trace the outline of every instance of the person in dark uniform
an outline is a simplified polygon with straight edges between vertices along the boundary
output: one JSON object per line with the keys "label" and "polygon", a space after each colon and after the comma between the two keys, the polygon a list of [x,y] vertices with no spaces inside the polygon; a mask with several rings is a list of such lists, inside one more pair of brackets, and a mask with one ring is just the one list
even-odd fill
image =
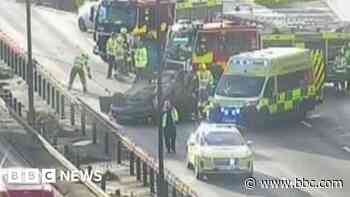
{"label": "person in dark uniform", "polygon": [[162,127],[164,134],[166,148],[168,153],[172,153],[170,152],[176,153],[176,123],[177,123],[179,119],[178,117],[178,113],[175,107],[171,104],[170,100],[166,100],[164,103],[163,109],[162,120]]}

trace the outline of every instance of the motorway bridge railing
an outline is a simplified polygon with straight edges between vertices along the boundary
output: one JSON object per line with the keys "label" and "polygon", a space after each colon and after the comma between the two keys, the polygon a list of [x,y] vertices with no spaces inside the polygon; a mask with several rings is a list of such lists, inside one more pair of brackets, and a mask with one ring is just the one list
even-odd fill
{"label": "motorway bridge railing", "polygon": [[[151,193],[156,194],[159,188],[158,175],[159,177],[158,163],[156,159],[126,137],[116,123],[110,120],[108,116],[102,114],[84,102],[83,100],[72,95],[65,89],[65,85],[55,78],[53,74],[49,72],[37,61],[33,59],[33,81],[34,91],[44,100],[54,113],[57,119],[61,121],[65,121],[72,126],[77,127],[83,135],[87,135],[87,130],[92,131],[92,140],[93,144],[98,143],[98,138],[102,139],[105,154],[113,154],[117,163],[120,164],[124,161],[128,161],[130,170],[130,175],[136,176],[137,180],[142,181],[144,186],[150,187]],[[25,50],[18,45],[17,43],[4,33],[0,31],[0,58],[10,67],[13,72],[27,82],[27,58]],[[168,192],[166,197],[198,197],[191,187],[183,182],[171,172],[167,170],[165,172],[165,182],[163,186]],[[16,102],[12,103],[19,114],[24,113],[22,105]],[[106,189],[104,184],[101,189]]]}

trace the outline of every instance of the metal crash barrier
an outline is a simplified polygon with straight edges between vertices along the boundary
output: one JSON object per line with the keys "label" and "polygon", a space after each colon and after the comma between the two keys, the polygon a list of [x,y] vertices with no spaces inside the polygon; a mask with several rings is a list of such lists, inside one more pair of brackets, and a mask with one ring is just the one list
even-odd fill
{"label": "metal crash barrier", "polygon": [[[109,117],[96,111],[80,99],[73,96],[66,90],[64,84],[57,80],[51,73],[47,72],[43,66],[37,61],[33,59],[33,81],[34,91],[45,101],[58,120],[65,122],[71,126],[77,128],[84,136],[89,129],[92,133],[92,141],[94,144],[99,143],[103,144],[105,153],[111,155],[113,159],[119,164],[126,161],[129,163],[130,175],[136,176],[137,180],[142,181],[144,186],[148,186],[153,194],[158,192],[158,163],[156,159],[147,153],[125,136],[122,133],[117,124],[109,120]],[[14,41],[4,33],[0,31],[0,59],[4,61],[11,69],[15,74],[26,80],[27,78],[27,61],[26,52]],[[192,188],[184,183],[167,169],[165,172],[165,183],[167,194],[165,197],[197,197],[198,195],[192,189]],[[21,103],[15,100],[11,99],[10,106],[21,116],[25,113]],[[105,182],[100,188],[105,189]],[[76,164],[77,168],[80,165]]]}

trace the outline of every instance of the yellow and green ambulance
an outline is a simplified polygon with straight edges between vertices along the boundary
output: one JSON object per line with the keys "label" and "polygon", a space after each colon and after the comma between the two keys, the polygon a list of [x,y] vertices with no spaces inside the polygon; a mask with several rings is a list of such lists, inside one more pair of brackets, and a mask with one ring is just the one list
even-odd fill
{"label": "yellow and green ambulance", "polygon": [[307,111],[312,110],[323,100],[322,93],[325,76],[325,66],[321,53],[311,53],[309,49],[295,48],[269,48],[256,51],[243,53],[231,57],[228,63],[228,66],[220,80],[214,96],[211,101],[216,107],[216,118],[216,122],[226,123],[247,124],[251,126],[263,126],[264,123],[279,117],[304,117]]}

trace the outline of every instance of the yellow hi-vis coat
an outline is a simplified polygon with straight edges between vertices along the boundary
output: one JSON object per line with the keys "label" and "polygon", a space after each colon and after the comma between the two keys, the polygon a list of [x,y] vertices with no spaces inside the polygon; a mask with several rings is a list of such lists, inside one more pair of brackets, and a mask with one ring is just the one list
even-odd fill
{"label": "yellow hi-vis coat", "polygon": [[214,81],[213,76],[209,70],[201,70],[197,72],[198,81],[199,83],[199,89],[204,89],[208,88],[209,85],[212,86]]}
{"label": "yellow hi-vis coat", "polygon": [[[171,111],[171,115],[174,122],[174,124],[179,121],[178,113],[175,107],[173,107]],[[166,126],[167,118],[167,114],[165,111],[164,114],[162,116],[162,128],[165,128]]]}
{"label": "yellow hi-vis coat", "polygon": [[112,36],[112,37],[109,38],[106,45],[106,49],[107,55],[114,56],[116,55],[116,49],[118,42],[116,38]]}
{"label": "yellow hi-vis coat", "polygon": [[148,61],[148,57],[147,48],[145,47],[141,47],[136,49],[134,55],[135,63],[135,67],[138,68],[145,68],[147,65]]}

